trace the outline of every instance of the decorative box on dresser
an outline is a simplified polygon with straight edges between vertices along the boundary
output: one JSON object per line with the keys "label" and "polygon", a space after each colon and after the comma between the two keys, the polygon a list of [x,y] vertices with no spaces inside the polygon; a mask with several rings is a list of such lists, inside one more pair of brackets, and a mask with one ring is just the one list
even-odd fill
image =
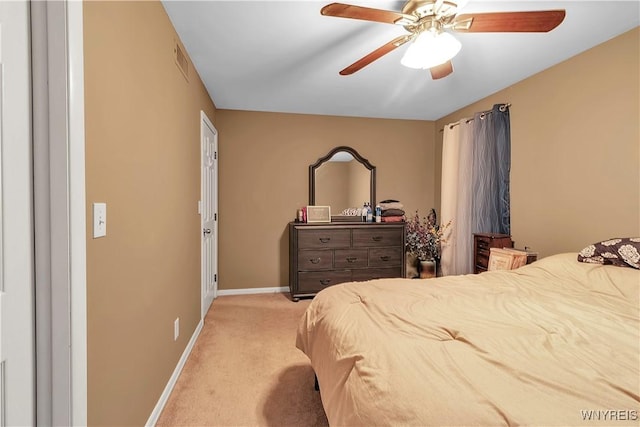
{"label": "decorative box on dresser", "polygon": [[326,287],[349,281],[363,281],[380,278],[405,277],[405,223],[306,223],[290,222],[289,227],[289,285],[292,299],[296,301],[304,297],[312,297]]}
{"label": "decorative box on dresser", "polygon": [[479,273],[487,271],[490,253],[490,248],[513,248],[513,242],[510,235],[493,233],[474,233],[474,272]]}

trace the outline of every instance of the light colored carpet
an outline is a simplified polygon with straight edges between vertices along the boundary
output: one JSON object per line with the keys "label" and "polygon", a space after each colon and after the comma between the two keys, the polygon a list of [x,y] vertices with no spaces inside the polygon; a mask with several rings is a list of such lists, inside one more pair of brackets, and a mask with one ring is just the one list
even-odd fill
{"label": "light colored carpet", "polygon": [[319,395],[314,389],[314,374],[306,356],[294,346],[298,322],[309,303],[307,299],[296,303],[288,299],[288,294],[262,294],[258,295],[224,296],[216,299],[205,319],[205,324],[179,379],[158,421],[157,426],[328,426]]}

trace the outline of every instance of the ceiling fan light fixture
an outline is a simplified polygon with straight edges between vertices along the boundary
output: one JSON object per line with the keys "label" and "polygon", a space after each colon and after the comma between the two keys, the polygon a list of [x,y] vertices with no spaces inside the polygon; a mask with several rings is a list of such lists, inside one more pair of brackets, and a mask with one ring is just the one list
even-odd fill
{"label": "ceiling fan light fixture", "polygon": [[456,7],[456,13],[460,13],[460,12],[469,2],[469,0],[457,0],[459,1],[455,1]]}
{"label": "ceiling fan light fixture", "polygon": [[447,32],[437,32],[429,30],[421,32],[406,51],[401,60],[401,64],[407,67],[417,69],[428,69],[444,63],[453,58],[461,50],[461,44],[457,39]]}

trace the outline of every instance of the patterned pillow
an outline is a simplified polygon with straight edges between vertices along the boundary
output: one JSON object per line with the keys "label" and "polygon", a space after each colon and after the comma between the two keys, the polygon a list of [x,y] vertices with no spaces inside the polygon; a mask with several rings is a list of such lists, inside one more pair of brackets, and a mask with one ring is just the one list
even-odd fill
{"label": "patterned pillow", "polygon": [[584,248],[578,255],[578,261],[590,263],[631,267],[640,269],[640,237],[632,238],[614,238],[600,242],[595,243]]}

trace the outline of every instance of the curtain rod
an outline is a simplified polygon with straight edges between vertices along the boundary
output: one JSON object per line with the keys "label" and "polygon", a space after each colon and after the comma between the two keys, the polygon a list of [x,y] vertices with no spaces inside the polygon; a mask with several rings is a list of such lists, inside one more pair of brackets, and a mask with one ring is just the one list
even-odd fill
{"label": "curtain rod", "polygon": [[[510,107],[512,105],[510,103],[506,103],[501,105],[500,104],[499,111],[503,112],[507,110],[506,109]],[[488,111],[484,111],[480,112],[480,119],[484,119],[485,115],[493,113],[492,112],[492,110],[486,110]],[[451,129],[459,124],[460,123],[459,121],[448,125],[450,129]],[[467,119],[465,122],[468,123],[474,120],[473,116],[472,118]],[[444,131],[444,127],[439,130],[439,132],[443,132]]]}

